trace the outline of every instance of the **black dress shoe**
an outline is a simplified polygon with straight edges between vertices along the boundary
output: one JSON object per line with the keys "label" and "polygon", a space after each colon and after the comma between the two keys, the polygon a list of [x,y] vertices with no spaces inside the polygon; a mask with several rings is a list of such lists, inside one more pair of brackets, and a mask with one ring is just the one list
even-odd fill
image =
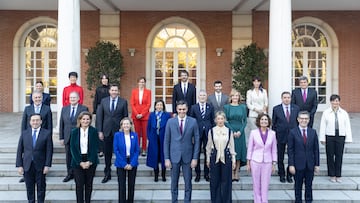
{"label": "black dress shoe", "polygon": [[206,183],[207,182],[209,182],[209,176],[205,176]]}
{"label": "black dress shoe", "polygon": [[286,181],[284,176],[281,176],[280,178],[280,182],[283,183],[287,182]]}
{"label": "black dress shoe", "polygon": [[63,182],[67,182],[74,178],[73,175],[67,175],[63,180]]}
{"label": "black dress shoe", "polygon": [[197,175],[195,179],[195,182],[199,182],[200,180],[200,175]]}
{"label": "black dress shoe", "polygon": [[24,177],[22,177],[19,181],[19,183],[21,183],[25,182]]}
{"label": "black dress shoe", "polygon": [[289,183],[293,183],[293,181],[292,177],[288,176],[287,179],[288,184]]}
{"label": "black dress shoe", "polygon": [[111,178],[111,176],[105,176],[102,181],[102,183],[104,183],[108,182]]}

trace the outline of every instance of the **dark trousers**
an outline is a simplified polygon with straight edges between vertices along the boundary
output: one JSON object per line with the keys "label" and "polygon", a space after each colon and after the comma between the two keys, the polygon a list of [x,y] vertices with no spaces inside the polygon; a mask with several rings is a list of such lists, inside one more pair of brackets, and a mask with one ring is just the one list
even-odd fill
{"label": "dark trousers", "polygon": [[[278,175],[281,177],[285,177],[285,172],[284,159],[285,149],[287,144],[285,143],[277,143],[277,149],[278,165]],[[291,177],[292,176],[289,172],[288,166],[286,171],[287,176]]]}
{"label": "dark trousers", "polygon": [[182,159],[181,159],[179,163],[171,163],[172,166],[171,171],[171,187],[172,203],[177,203],[178,201],[178,184],[180,173],[180,167],[182,167],[183,176],[184,178],[185,187],[184,192],[184,203],[190,203],[191,201],[192,185],[191,181],[192,177],[191,168],[191,163],[184,163]]}
{"label": "dark trousers", "polygon": [[328,176],[333,177],[341,177],[342,163],[344,146],[345,142],[345,136],[339,136],[337,132],[337,135],[333,136],[326,136],[326,148],[327,164]]}
{"label": "dark trousers", "polygon": [[[119,187],[118,191],[119,199],[119,203],[133,203],[134,201],[134,193],[135,181],[136,177],[137,167],[133,167],[132,170],[125,170],[122,168],[117,168],[118,182],[118,187]],[[128,197],[126,200],[126,176],[128,176]]]}
{"label": "dark trousers", "polygon": [[232,199],[232,165],[231,161],[227,161],[226,164],[223,163],[219,161],[218,163],[211,163],[210,168],[210,184],[211,202],[214,203],[231,203]]}
{"label": "dark trousers", "polygon": [[314,171],[306,168],[307,169],[301,170],[296,169],[296,172],[294,176],[295,184],[295,203],[302,203],[302,187],[304,180],[305,182],[305,202],[307,203],[311,203],[313,199],[312,190],[312,183],[314,175]]}
{"label": "dark trousers", "polygon": [[197,176],[200,176],[201,172],[200,161],[200,155],[202,151],[204,154],[204,176],[205,178],[209,176],[209,168],[207,167],[206,160],[206,152],[207,138],[208,140],[207,136],[204,131],[201,137],[200,142],[200,146],[199,152],[198,163],[195,169]]}
{"label": "dark trousers", "polygon": [[73,169],[75,182],[76,184],[76,195],[77,203],[83,203],[84,201],[84,189],[85,191],[85,201],[86,203],[90,203],[91,199],[91,195],[93,187],[93,179],[95,175],[96,167],[96,165],[92,165],[87,169],[77,168]]}
{"label": "dark trousers", "polygon": [[105,167],[104,172],[105,176],[111,176],[111,164],[113,152],[113,135],[108,136],[104,137],[104,149],[105,163]]}
{"label": "dark trousers", "polygon": [[43,203],[45,198],[46,186],[46,175],[43,174],[43,170],[36,170],[33,161],[30,166],[29,170],[24,172],[24,178],[26,186],[28,202],[31,203],[35,203],[35,185],[36,183],[37,191],[37,202],[39,203]]}
{"label": "dark trousers", "polygon": [[70,148],[70,142],[67,144],[65,144],[65,149],[66,159],[67,175],[73,175],[73,169],[71,167],[71,162],[72,158]]}

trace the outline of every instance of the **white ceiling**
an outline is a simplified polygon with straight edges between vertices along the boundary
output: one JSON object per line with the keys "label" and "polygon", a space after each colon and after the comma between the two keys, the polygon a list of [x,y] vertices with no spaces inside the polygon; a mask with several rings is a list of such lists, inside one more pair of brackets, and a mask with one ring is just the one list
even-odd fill
{"label": "white ceiling", "polygon": [[[247,13],[253,10],[268,10],[269,8],[270,0],[79,0],[80,4],[81,10],[98,10],[106,12],[119,11],[141,11],[145,10],[150,11],[228,11],[243,12]],[[292,10],[360,10],[360,0],[292,0]],[[0,10],[57,10],[58,0],[0,0]]]}

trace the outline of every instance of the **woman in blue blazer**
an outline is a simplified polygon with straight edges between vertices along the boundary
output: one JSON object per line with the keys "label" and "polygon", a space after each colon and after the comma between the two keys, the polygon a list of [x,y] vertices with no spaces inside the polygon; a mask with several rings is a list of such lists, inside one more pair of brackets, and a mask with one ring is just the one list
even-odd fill
{"label": "woman in blue blazer", "polygon": [[159,174],[159,162],[161,165],[161,170],[162,181],[166,181],[166,168],[164,162],[164,156],[163,147],[165,131],[166,124],[169,118],[171,118],[170,113],[166,112],[165,108],[165,104],[163,100],[157,100],[154,105],[154,111],[150,114],[147,127],[147,137],[149,142],[148,145],[148,150],[146,165],[154,169],[154,181],[157,182]]}
{"label": "woman in blue blazer", "polygon": [[84,189],[85,191],[85,202],[90,203],[91,199],[91,195],[93,186],[93,178],[94,178],[97,165],[99,162],[97,153],[99,144],[99,139],[97,129],[91,126],[92,114],[86,111],[80,113],[77,119],[77,127],[72,130],[70,138],[70,148],[72,159],[71,166],[74,171],[74,177],[76,185],[76,194],[77,202],[84,203]]}
{"label": "woman in blue blazer", "polygon": [[[130,203],[134,202],[134,191],[136,174],[138,163],[138,158],[140,150],[138,142],[137,134],[133,131],[133,124],[129,117],[124,117],[120,122],[120,131],[115,133],[114,138],[114,152],[116,156],[115,165],[117,168],[118,181],[119,191],[119,203],[126,203],[124,202]],[[126,201],[126,176],[128,176],[128,197]]]}

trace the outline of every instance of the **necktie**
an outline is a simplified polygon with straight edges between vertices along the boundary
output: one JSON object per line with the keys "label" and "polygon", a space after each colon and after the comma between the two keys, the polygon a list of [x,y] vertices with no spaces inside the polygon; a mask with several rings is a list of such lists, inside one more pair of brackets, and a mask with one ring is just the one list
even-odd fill
{"label": "necktie", "polygon": [[72,121],[76,120],[75,119],[75,107],[72,107],[71,117],[70,115],[71,122]]}
{"label": "necktie", "polygon": [[303,129],[303,136],[304,144],[306,144],[307,137],[306,136],[306,131],[307,130]]}
{"label": "necktie", "polygon": [[180,124],[179,128],[181,136],[183,135],[183,120],[182,118]]}
{"label": "necktie", "polygon": [[115,99],[114,100],[113,98],[111,107],[111,111],[112,113],[115,109]]}
{"label": "necktie", "polygon": [[183,90],[184,95],[186,98],[187,88],[186,90],[186,85],[184,85]]}
{"label": "necktie", "polygon": [[288,107],[289,108],[287,105],[286,110],[286,118],[289,123],[290,120],[290,115]]}
{"label": "necktie", "polygon": [[304,90],[303,93],[303,101],[305,104],[307,96],[306,94],[306,90]]}
{"label": "necktie", "polygon": [[338,117],[337,110],[335,113],[335,130],[338,130],[339,128]]}
{"label": "necktie", "polygon": [[201,105],[201,117],[204,118],[205,116],[205,112],[204,105]]}
{"label": "necktie", "polygon": [[33,149],[35,147],[36,143],[36,134],[37,130],[35,129],[34,129],[32,137],[33,145]]}
{"label": "necktie", "polygon": [[220,106],[221,102],[221,96],[219,95],[218,94],[217,99],[218,106]]}
{"label": "necktie", "polygon": [[157,135],[161,134],[160,133],[160,129],[161,117],[161,112],[157,112],[156,114],[157,118],[157,128],[156,126],[157,130]]}

